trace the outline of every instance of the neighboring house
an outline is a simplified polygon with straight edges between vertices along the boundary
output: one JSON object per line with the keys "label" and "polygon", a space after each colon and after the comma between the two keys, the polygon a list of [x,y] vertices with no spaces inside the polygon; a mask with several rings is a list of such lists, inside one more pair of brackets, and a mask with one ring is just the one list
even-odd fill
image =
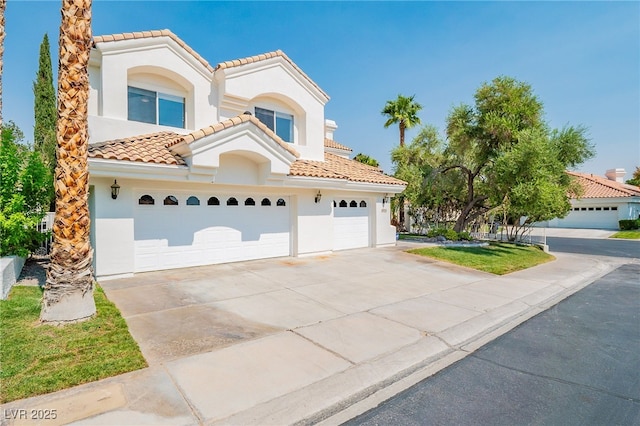
{"label": "neighboring house", "polygon": [[383,174],[380,170],[349,159],[351,149],[332,140],[337,125],[323,116],[329,96],[281,51],[277,51],[212,66],[169,30],[94,37],[89,70],[90,83],[89,112],[90,147],[89,151],[91,231],[96,276],[101,279],[125,276],[138,272],[285,256],[302,256],[353,248],[395,245],[395,228],[390,225],[389,197],[402,191],[407,183]]}
{"label": "neighboring house", "polygon": [[548,227],[604,229],[619,229],[618,221],[625,219],[636,219],[640,217],[640,187],[624,184],[625,169],[611,169],[606,172],[606,177],[602,177],[591,174],[572,172],[566,172],[576,179],[583,189],[583,194],[578,199],[571,199],[572,209],[565,218],[548,221]]}

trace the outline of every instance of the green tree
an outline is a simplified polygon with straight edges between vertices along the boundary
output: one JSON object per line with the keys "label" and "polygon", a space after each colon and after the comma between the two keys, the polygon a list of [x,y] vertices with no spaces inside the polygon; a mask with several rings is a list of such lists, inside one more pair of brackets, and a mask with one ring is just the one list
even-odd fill
{"label": "green tree", "polygon": [[397,168],[396,176],[410,182],[405,193],[413,203],[433,209],[446,206],[440,215],[448,219],[455,213],[454,231],[462,232],[477,218],[489,213],[501,213],[508,223],[519,225],[515,233],[534,222],[566,215],[569,208],[568,193],[578,191],[565,171],[593,156],[593,149],[586,136],[586,129],[582,127],[566,127],[560,130],[551,130],[543,120],[542,104],[533,93],[529,85],[509,77],[498,77],[490,83],[484,83],[475,94],[475,106],[461,105],[453,108],[447,119],[446,144],[435,143],[437,136],[418,135],[424,140],[433,142],[423,143],[418,138],[406,149],[400,148],[394,151],[393,158]]}
{"label": "green tree", "polygon": [[34,151],[30,151],[28,147],[20,143],[22,139],[22,131],[11,121],[2,127],[0,150],[0,255],[14,255],[25,256],[35,249],[46,236],[37,230],[37,226],[45,215],[51,195],[52,179],[50,172],[43,162],[40,153]]}
{"label": "green tree", "polygon": [[41,152],[47,164],[53,173],[55,169],[56,158],[55,153],[56,147],[55,132],[57,113],[56,98],[53,83],[52,65],[48,35],[45,33],[40,47],[39,58],[39,65],[35,80],[33,83],[35,123],[34,130],[34,144],[37,151]]}
{"label": "green tree", "polygon": [[405,136],[405,130],[421,124],[420,118],[416,114],[423,108],[420,104],[414,101],[415,95],[408,97],[398,95],[397,99],[393,101],[387,101],[381,113],[387,116],[388,118],[384,125],[385,128],[397,123],[399,126],[400,142],[400,146],[404,146]]}
{"label": "green tree", "polygon": [[360,153],[353,157],[354,160],[367,165],[374,167],[379,167],[379,163],[377,160],[370,156],[362,153]]}
{"label": "green tree", "polygon": [[640,167],[636,167],[636,168],[633,174],[633,178],[626,181],[626,183],[631,185],[640,186]]}

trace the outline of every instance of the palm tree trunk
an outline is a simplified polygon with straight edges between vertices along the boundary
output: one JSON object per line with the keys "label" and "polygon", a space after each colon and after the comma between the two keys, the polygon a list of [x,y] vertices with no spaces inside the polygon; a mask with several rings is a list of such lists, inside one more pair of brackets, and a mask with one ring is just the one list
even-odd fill
{"label": "palm tree trunk", "polygon": [[0,0],[0,127],[2,124],[2,86],[3,64],[4,43],[5,35],[5,20],[6,0]]}
{"label": "palm tree trunk", "polygon": [[91,43],[91,0],[62,0],[61,21],[59,45],[57,146],[57,163],[55,171],[55,219],[53,227],[53,241],[50,266],[48,270],[41,313],[41,321],[58,323],[75,322],[90,318],[96,311],[93,295],[94,286],[92,264],[93,251],[91,247],[89,235],[90,225],[88,202],[88,138],[87,105],[89,90],[88,65]]}
{"label": "palm tree trunk", "polygon": [[403,147],[404,147],[405,134],[405,126],[404,121],[401,120],[399,124],[400,138],[400,146]]}

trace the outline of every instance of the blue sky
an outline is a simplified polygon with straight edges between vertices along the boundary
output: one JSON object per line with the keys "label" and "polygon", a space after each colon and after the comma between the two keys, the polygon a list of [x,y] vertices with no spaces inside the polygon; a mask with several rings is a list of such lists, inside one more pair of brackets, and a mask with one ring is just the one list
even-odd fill
{"label": "blue sky", "polygon": [[[332,97],[325,109],[327,118],[337,121],[336,140],[379,160],[385,171],[392,171],[389,153],[398,142],[397,127],[383,129],[384,118],[380,112],[386,101],[400,95],[414,95],[424,108],[419,114],[424,124],[434,124],[442,133],[451,107],[460,103],[471,103],[479,85],[500,75],[508,75],[530,84],[545,106],[546,119],[552,127],[584,124],[597,151],[596,157],[579,167],[580,171],[603,175],[608,168],[625,167],[628,179],[640,160],[640,2],[280,2],[156,1],[134,2],[93,0],[93,35],[169,28],[212,64],[281,49]],[[7,1],[3,85],[3,119],[16,121],[30,141],[33,133],[33,103],[32,84],[37,68],[39,45],[45,32],[49,34],[56,68],[60,1]],[[418,131],[414,128],[406,134],[409,141]]]}

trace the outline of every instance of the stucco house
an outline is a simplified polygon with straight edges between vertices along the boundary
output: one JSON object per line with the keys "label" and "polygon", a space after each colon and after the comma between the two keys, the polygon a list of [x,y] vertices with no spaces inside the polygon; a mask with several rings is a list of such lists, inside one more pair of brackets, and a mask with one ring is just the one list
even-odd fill
{"label": "stucco house", "polygon": [[389,198],[405,189],[405,183],[369,166],[350,160],[351,149],[333,140],[336,123],[325,119],[324,108],[330,97],[281,50],[212,65],[169,30],[95,36],[90,60],[89,151],[91,232],[96,278],[105,279],[126,276],[139,272],[284,256],[303,256],[361,247],[376,247],[395,244],[395,228],[391,226]]}
{"label": "stucco house", "polygon": [[584,173],[566,172],[580,183],[584,193],[578,198],[571,198],[571,210],[565,218],[551,220],[546,225],[550,227],[597,229],[619,229],[619,220],[628,219],[636,219],[640,217],[640,188],[635,186],[624,183],[624,177],[626,173],[624,169],[611,169],[606,172],[605,177]]}

